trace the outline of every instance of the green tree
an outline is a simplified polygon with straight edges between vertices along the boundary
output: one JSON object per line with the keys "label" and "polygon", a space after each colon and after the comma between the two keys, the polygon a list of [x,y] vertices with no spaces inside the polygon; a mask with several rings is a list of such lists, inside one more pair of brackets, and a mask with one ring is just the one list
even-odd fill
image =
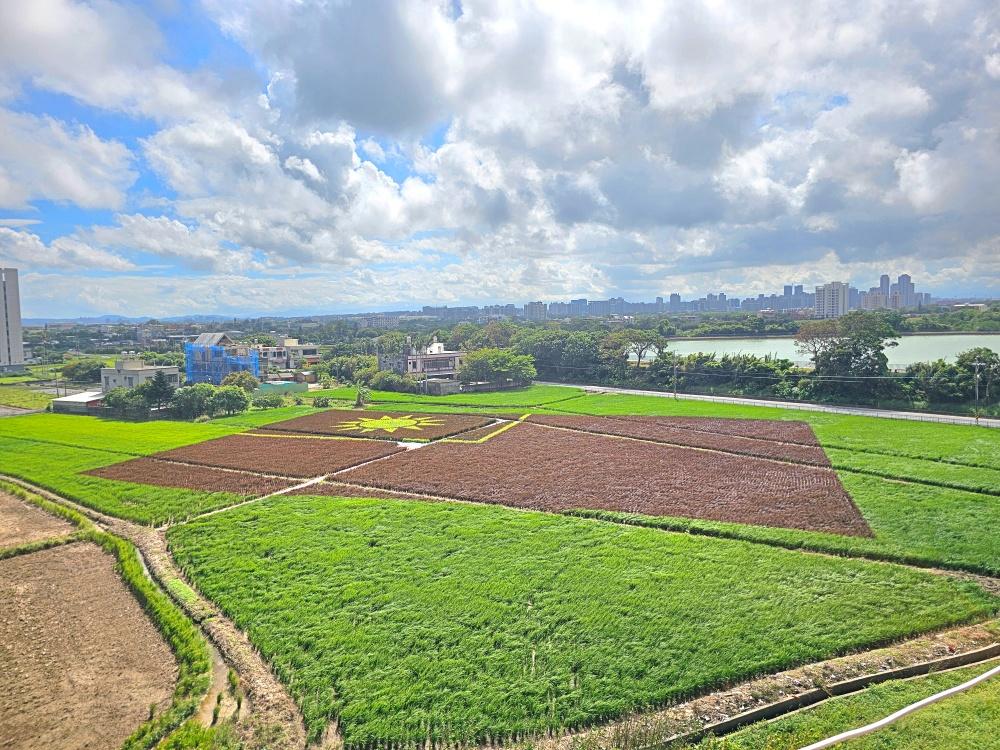
{"label": "green tree", "polygon": [[174,386],[170,384],[164,371],[160,369],[152,378],[142,383],[135,389],[150,407],[160,408],[169,403],[175,390]]}
{"label": "green tree", "polygon": [[244,337],[241,339],[241,343],[252,345],[256,345],[273,347],[277,345],[277,342],[274,336],[263,333],[255,333]]}
{"label": "green tree", "polygon": [[211,413],[212,401],[217,388],[209,383],[199,383],[179,388],[175,391],[171,399],[171,405],[177,415],[182,418],[191,419]]}
{"label": "green tree", "polygon": [[104,360],[97,358],[83,358],[72,360],[64,364],[61,371],[63,376],[68,380],[75,382],[86,383],[93,383],[100,382],[101,376],[101,369],[106,366]]}
{"label": "green tree", "polygon": [[229,373],[221,382],[221,386],[236,386],[241,388],[251,394],[258,389],[260,383],[256,377],[248,371],[241,370]]}
{"label": "green tree", "polygon": [[135,389],[127,389],[123,387],[117,387],[106,393],[103,398],[103,403],[115,416],[135,418],[145,416],[148,412],[148,405],[142,394]]}
{"label": "green tree", "polygon": [[533,359],[530,355],[518,354],[508,349],[486,348],[471,352],[467,355],[459,372],[459,377],[462,382],[492,382],[503,388],[510,381],[516,384],[530,383],[537,375]]}
{"label": "green tree", "polygon": [[228,415],[244,412],[249,408],[251,402],[248,394],[242,387],[231,385],[223,385],[216,390],[210,401],[211,413],[223,412]]}
{"label": "green tree", "polygon": [[974,382],[976,367],[975,363],[981,363],[978,368],[980,376],[980,399],[982,404],[989,404],[992,397],[996,392],[994,387],[997,380],[1000,376],[1000,355],[987,347],[976,347],[959,354],[956,360],[956,367],[963,372],[968,384],[968,398],[974,398]]}

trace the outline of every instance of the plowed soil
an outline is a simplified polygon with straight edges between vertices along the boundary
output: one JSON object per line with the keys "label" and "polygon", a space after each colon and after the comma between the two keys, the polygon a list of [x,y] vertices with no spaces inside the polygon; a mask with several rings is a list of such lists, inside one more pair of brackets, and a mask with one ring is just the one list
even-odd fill
{"label": "plowed soil", "polygon": [[[286,431],[316,434],[353,436],[397,441],[416,440],[433,440],[461,433],[490,423],[492,419],[474,415],[392,412],[361,410],[329,410],[267,425],[267,432]],[[385,419],[386,428],[377,426],[377,421]],[[398,420],[412,423],[405,426],[396,426]]]}
{"label": "plowed soil", "polygon": [[168,487],[174,487],[211,492],[224,492],[247,496],[265,495],[293,485],[293,481],[278,478],[200,466],[192,466],[144,457],[92,470],[84,473],[97,477],[134,483]]}
{"label": "plowed soil", "polygon": [[573,431],[552,429],[528,423],[519,425],[480,445],[437,443],[343,473],[343,480],[384,488],[550,511],[584,508],[716,520],[864,536],[872,533],[831,469],[785,463],[761,458],[724,454]]}
{"label": "plowed soil", "polygon": [[17,546],[28,543],[72,533],[75,529],[73,525],[63,519],[49,514],[40,509],[13,496],[0,492],[0,548]]}
{"label": "plowed soil", "polygon": [[[619,418],[567,415],[531,415],[528,421],[596,433],[633,437],[680,445],[710,449],[752,456],[758,456],[828,467],[829,460],[822,448],[818,446],[811,428],[808,424],[792,422],[771,422],[753,421],[752,425],[758,425],[759,435],[748,436],[752,429],[743,425],[736,429],[745,434],[735,434],[734,427],[727,423],[741,420],[705,420],[710,423],[696,428],[687,420],[678,421],[667,417]],[[729,432],[715,432],[711,426],[719,423]],[[807,431],[813,443],[804,443]],[[781,441],[781,435],[794,442]],[[788,424],[787,434],[780,428]]]}
{"label": "plowed soil", "polygon": [[276,437],[268,437],[263,433],[254,432],[229,436],[156,454],[155,458],[294,477],[314,477],[343,469],[403,450],[390,442],[358,439],[327,439],[287,434]]}
{"label": "plowed soil", "polygon": [[176,665],[169,649],[115,571],[113,559],[94,545],[79,543],[0,560],[0,687],[0,749],[49,750],[56,748],[117,748],[147,718],[150,704],[156,704],[158,713],[168,707],[176,678]]}

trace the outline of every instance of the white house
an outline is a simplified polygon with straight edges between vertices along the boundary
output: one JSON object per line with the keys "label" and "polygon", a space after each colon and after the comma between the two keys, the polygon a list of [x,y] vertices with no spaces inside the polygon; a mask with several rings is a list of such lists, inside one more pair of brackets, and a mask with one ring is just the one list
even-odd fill
{"label": "white house", "polygon": [[157,373],[161,371],[165,373],[168,383],[177,388],[180,384],[179,368],[175,366],[161,366],[147,365],[143,360],[129,359],[116,360],[114,367],[102,368],[101,375],[102,391],[106,393],[116,387],[133,388],[155,377]]}

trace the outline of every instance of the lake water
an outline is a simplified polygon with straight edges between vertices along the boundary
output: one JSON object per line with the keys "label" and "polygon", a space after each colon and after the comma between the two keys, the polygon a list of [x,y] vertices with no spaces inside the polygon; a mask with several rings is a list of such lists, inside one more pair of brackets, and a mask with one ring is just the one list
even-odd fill
{"label": "lake water", "polygon": [[[898,346],[885,350],[891,367],[897,370],[915,362],[931,361],[942,358],[952,362],[958,354],[971,348],[982,346],[1000,352],[1000,334],[971,334],[914,335],[904,336],[898,339]],[[694,353],[747,354],[762,356],[769,354],[803,364],[811,364],[796,351],[794,338],[733,338],[729,339],[670,339],[668,350],[683,355]]]}

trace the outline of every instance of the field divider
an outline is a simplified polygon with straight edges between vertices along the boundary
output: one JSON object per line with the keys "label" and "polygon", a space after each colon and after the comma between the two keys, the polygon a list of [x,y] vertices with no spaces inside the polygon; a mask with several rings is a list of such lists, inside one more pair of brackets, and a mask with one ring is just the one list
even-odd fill
{"label": "field divider", "polygon": [[510,421],[504,420],[499,420],[505,423],[496,430],[478,439],[444,438],[437,442],[468,444],[482,444],[520,424],[524,423],[527,418],[531,416],[531,413],[527,413],[515,420]]}

